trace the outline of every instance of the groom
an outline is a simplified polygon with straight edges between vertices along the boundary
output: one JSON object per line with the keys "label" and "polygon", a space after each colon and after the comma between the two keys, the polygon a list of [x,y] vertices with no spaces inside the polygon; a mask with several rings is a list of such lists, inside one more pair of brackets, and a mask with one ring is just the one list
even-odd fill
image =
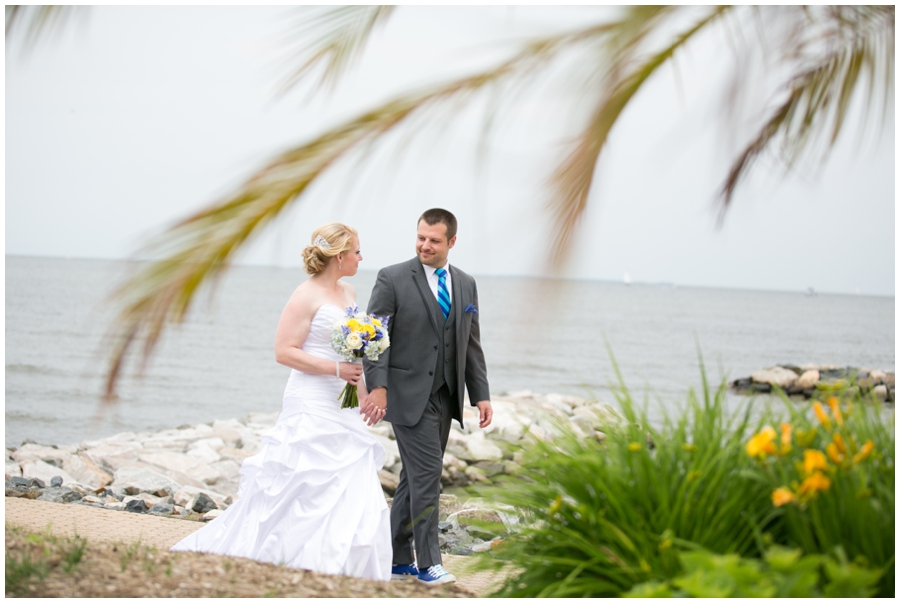
{"label": "groom", "polygon": [[[413,577],[426,584],[436,585],[455,581],[455,577],[442,569],[437,526],[442,463],[452,419],[463,422],[464,387],[479,412],[479,426],[484,429],[491,423],[492,412],[484,355],[481,346],[476,283],[473,278],[447,262],[448,252],[456,243],[457,222],[454,214],[442,209],[429,209],[419,218],[417,231],[416,258],[380,270],[369,301],[368,314],[389,317],[390,347],[375,361],[364,361],[365,379],[370,392],[361,410],[368,417],[376,408],[386,410],[385,420],[392,423],[403,467],[391,510],[393,561],[392,577],[402,579]],[[415,564],[411,540],[415,541]]]}

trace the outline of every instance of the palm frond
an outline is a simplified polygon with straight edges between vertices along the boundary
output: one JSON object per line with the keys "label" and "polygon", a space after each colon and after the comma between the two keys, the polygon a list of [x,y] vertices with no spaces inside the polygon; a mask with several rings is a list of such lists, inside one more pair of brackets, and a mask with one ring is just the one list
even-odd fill
{"label": "palm frond", "polygon": [[291,37],[304,41],[299,49],[294,52],[293,60],[301,63],[284,80],[279,89],[279,93],[284,93],[294,87],[321,64],[323,70],[318,86],[333,89],[340,78],[361,54],[376,26],[387,21],[393,11],[394,6],[379,6],[342,6],[319,11],[311,17],[306,17],[310,11],[304,10]]}
{"label": "palm frond", "polygon": [[[732,165],[719,194],[719,223],[733,200],[735,191],[757,161],[775,142],[780,141],[781,157],[789,169],[801,158],[814,150],[817,143],[823,143],[820,152],[822,160],[826,159],[842,132],[854,97],[861,96],[866,117],[879,96],[875,93],[877,86],[884,85],[883,106],[887,112],[893,91],[894,51],[894,7],[829,7],[830,23],[817,27],[811,24],[817,35],[813,43],[825,46],[825,52],[817,48],[801,57],[802,64],[785,86],[786,98],[773,109],[758,132],[744,148]],[[862,82],[867,80],[867,94],[860,94]],[[808,19],[816,18],[806,12]]]}
{"label": "palm frond", "polygon": [[35,44],[58,33],[80,13],[84,11],[85,7],[59,5],[5,5],[5,31],[7,48],[19,41],[22,48],[27,51],[33,48]]}
{"label": "palm frond", "polygon": [[640,7],[638,17],[624,20],[630,27],[616,27],[617,32],[630,31],[632,35],[612,40],[614,46],[606,52],[612,59],[612,67],[608,68],[610,80],[606,85],[606,90],[574,149],[560,164],[553,175],[554,194],[547,205],[555,221],[554,240],[550,255],[550,268],[556,269],[563,264],[573,236],[587,205],[598,159],[614,126],[629,103],[652,75],[696,35],[728,11],[730,7],[716,7],[685,31],[678,34],[672,43],[632,68],[633,53],[644,39],[654,32],[665,13],[647,13],[647,7]]}
{"label": "palm frond", "polygon": [[428,116],[428,110],[449,101],[463,101],[487,87],[527,72],[567,47],[605,30],[606,26],[596,26],[543,39],[528,45],[521,51],[495,68],[395,99],[329,131],[310,142],[282,154],[252,176],[234,196],[201,211],[176,224],[144,248],[140,255],[164,258],[145,265],[113,293],[113,299],[122,306],[108,334],[112,349],[104,396],[107,401],[114,400],[117,381],[121,374],[125,359],[135,342],[142,341],[142,367],[153,353],[166,324],[182,322],[200,286],[224,272],[240,247],[300,198],[303,192],[331,166],[417,116]]}

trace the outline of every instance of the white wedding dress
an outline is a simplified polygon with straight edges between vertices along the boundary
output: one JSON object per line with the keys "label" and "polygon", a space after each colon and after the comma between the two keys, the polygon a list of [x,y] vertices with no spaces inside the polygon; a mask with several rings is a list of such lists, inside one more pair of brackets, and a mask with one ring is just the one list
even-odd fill
{"label": "white wedding dress", "polygon": [[[292,369],[285,392],[283,408],[274,428],[263,435],[261,452],[243,461],[237,500],[221,516],[172,547],[171,551],[194,551],[244,557],[319,572],[390,581],[392,556],[390,517],[377,473],[382,468],[385,457],[383,446],[368,432],[358,408],[341,409],[337,396],[346,383],[332,375],[310,375]],[[329,303],[320,307],[313,318],[308,336],[301,349],[313,355],[333,361],[342,359],[330,346],[333,325],[344,316],[340,308]]]}

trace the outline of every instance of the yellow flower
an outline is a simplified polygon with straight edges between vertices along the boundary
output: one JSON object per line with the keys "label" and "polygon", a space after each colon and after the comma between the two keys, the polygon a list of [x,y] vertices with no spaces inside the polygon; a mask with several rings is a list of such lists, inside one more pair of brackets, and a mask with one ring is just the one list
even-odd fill
{"label": "yellow flower", "polygon": [[804,451],[804,458],[803,465],[805,474],[810,475],[817,470],[823,470],[827,468],[827,460],[825,454],[818,450],[812,450],[808,449]]}
{"label": "yellow flower", "polygon": [[376,318],[373,316],[372,318],[371,316],[372,323],[376,326],[382,326],[382,325],[381,321]]}
{"label": "yellow flower", "polygon": [[827,403],[831,409],[833,415],[838,426],[843,426],[843,419],[842,414],[839,407],[838,399],[832,396],[827,399]]}
{"label": "yellow flower", "polygon": [[776,437],[776,431],[770,426],[765,426],[762,431],[751,438],[748,442],[746,446],[747,453],[752,457],[757,458],[764,458],[768,454],[774,454],[778,451],[773,443]]}
{"label": "yellow flower", "polygon": [[366,324],[362,324],[360,330],[361,332],[367,334],[369,339],[375,335],[375,329],[372,325]]}
{"label": "yellow flower", "polygon": [[787,454],[791,449],[791,442],[792,426],[788,423],[782,423],[780,427],[781,433],[781,439],[782,447],[781,454]]}
{"label": "yellow flower", "polygon": [[846,445],[840,433],[835,433],[833,436],[833,441],[837,448],[841,454],[846,454],[847,450]]}
{"label": "yellow flower", "polygon": [[831,484],[829,479],[825,475],[820,472],[815,472],[804,480],[800,487],[798,494],[802,497],[813,497],[817,491],[827,491],[830,487]]}
{"label": "yellow flower", "polygon": [[689,443],[685,443],[681,445],[683,449],[684,450],[688,452],[692,452],[696,451],[697,448],[695,444]]}
{"label": "yellow flower", "polygon": [[787,488],[781,487],[773,491],[771,497],[774,506],[779,507],[794,501],[796,496]]}
{"label": "yellow flower", "polygon": [[828,456],[834,464],[838,465],[842,464],[844,458],[840,451],[838,446],[833,442],[826,445],[826,452]]}
{"label": "yellow flower", "polygon": [[825,428],[826,430],[830,430],[831,426],[831,422],[824,408],[820,402],[816,401],[813,406],[814,411],[820,422]]}
{"label": "yellow flower", "polygon": [[549,508],[549,514],[552,515],[559,511],[562,506],[562,499],[559,494],[551,504]]}
{"label": "yellow flower", "polygon": [[358,332],[362,329],[362,324],[355,319],[351,319],[347,321],[346,326],[352,330],[350,331]]}
{"label": "yellow flower", "polygon": [[874,444],[872,440],[868,440],[861,448],[853,458],[853,463],[856,464],[866,459],[874,448]]}
{"label": "yellow flower", "polygon": [[637,452],[641,450],[642,447],[640,443],[636,442],[631,442],[628,446],[629,451],[633,452]]}

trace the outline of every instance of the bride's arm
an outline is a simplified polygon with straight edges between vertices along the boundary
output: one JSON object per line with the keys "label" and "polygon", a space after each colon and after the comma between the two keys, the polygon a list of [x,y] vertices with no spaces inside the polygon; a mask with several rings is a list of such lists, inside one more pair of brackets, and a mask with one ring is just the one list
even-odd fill
{"label": "bride's arm", "polygon": [[[313,316],[318,308],[315,304],[316,300],[312,299],[299,287],[292,295],[283,311],[276,330],[275,343],[275,360],[280,364],[308,374],[336,375],[336,362],[314,356],[300,349],[309,333]],[[361,379],[361,367],[345,362],[340,362],[340,378],[354,384]]]}

